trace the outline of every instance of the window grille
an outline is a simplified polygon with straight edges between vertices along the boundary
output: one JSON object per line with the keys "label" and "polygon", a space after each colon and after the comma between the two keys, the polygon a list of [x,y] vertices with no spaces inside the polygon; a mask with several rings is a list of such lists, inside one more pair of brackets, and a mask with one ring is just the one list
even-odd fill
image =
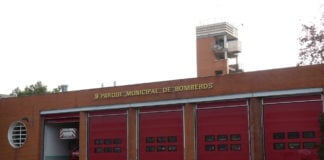
{"label": "window grille", "polygon": [[8,134],[8,139],[11,146],[15,148],[19,148],[23,146],[27,138],[27,129],[25,125],[21,122],[15,122],[13,123],[12,123],[9,129]]}

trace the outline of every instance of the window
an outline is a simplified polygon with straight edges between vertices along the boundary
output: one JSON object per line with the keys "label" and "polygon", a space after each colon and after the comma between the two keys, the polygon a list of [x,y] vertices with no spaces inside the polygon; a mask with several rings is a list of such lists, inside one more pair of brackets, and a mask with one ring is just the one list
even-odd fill
{"label": "window", "polygon": [[154,143],[155,139],[154,137],[146,137],[146,143]]}
{"label": "window", "polygon": [[155,151],[155,147],[153,146],[146,146],[146,152],[154,152]]}
{"label": "window", "polygon": [[215,145],[205,145],[205,151],[215,151]]}
{"label": "window", "polygon": [[300,149],[300,143],[296,142],[291,142],[289,143],[288,144],[288,148],[291,149]]}
{"label": "window", "polygon": [[25,125],[21,122],[15,122],[11,124],[8,131],[8,138],[10,145],[14,148],[19,148],[23,146],[21,145],[24,145],[27,138],[27,129]]}
{"label": "window", "polygon": [[119,138],[113,140],[114,145],[115,144],[121,144],[121,142],[122,144],[121,139],[117,139]]}
{"label": "window", "polygon": [[94,143],[97,145],[99,145],[103,144],[103,140],[101,139],[95,139]]}
{"label": "window", "polygon": [[231,144],[231,146],[230,146],[232,151],[240,151],[241,149],[241,144]]}
{"label": "window", "polygon": [[113,150],[113,152],[117,153],[121,152],[121,148],[119,147],[114,147]]}
{"label": "window", "polygon": [[273,133],[273,139],[284,139],[285,137],[285,133],[283,132],[276,132],[278,133]]}
{"label": "window", "polygon": [[171,142],[177,142],[177,137],[175,136],[169,136],[168,139],[169,144]]}
{"label": "window", "polygon": [[299,132],[288,132],[288,139],[294,139],[299,138]]}
{"label": "window", "polygon": [[102,147],[96,147],[94,152],[97,153],[102,153],[104,151]]}
{"label": "window", "polygon": [[216,39],[215,37],[215,44],[223,48],[224,48],[224,39],[222,38],[217,37]]}
{"label": "window", "polygon": [[112,151],[111,147],[105,147],[104,150],[105,153],[108,153]]}
{"label": "window", "polygon": [[158,146],[157,149],[158,152],[161,152],[166,151],[166,146]]}
{"label": "window", "polygon": [[217,138],[218,141],[226,141],[228,138],[228,136],[226,135],[218,135]]}
{"label": "window", "polygon": [[284,150],[285,148],[285,144],[283,143],[274,143],[273,147],[274,147],[275,150]]}
{"label": "window", "polygon": [[217,70],[216,72],[215,70],[215,75],[218,76],[219,76],[223,75],[223,71],[221,70]]}
{"label": "window", "polygon": [[217,52],[216,57],[217,60],[221,60],[225,59],[225,53],[218,53]]}
{"label": "window", "polygon": [[172,145],[168,146],[168,151],[175,152],[173,151],[177,151],[177,146],[175,145]]}
{"label": "window", "polygon": [[218,151],[227,151],[228,150],[227,145],[228,144],[219,144],[218,147]]}
{"label": "window", "polygon": [[241,139],[241,138],[240,134],[234,134],[230,135],[231,142],[232,141],[240,141]]}
{"label": "window", "polygon": [[112,144],[112,139],[104,139],[104,144],[109,145],[107,144]]}
{"label": "window", "polygon": [[307,131],[303,132],[303,138],[315,138],[315,132],[311,131]]}
{"label": "window", "polygon": [[205,142],[210,142],[215,141],[215,136],[213,135],[206,135],[205,138]]}
{"label": "window", "polygon": [[303,144],[303,148],[306,149],[314,149],[315,147],[315,143],[313,142],[304,142]]}
{"label": "window", "polygon": [[166,137],[157,137],[157,141],[158,143],[162,143],[166,142]]}

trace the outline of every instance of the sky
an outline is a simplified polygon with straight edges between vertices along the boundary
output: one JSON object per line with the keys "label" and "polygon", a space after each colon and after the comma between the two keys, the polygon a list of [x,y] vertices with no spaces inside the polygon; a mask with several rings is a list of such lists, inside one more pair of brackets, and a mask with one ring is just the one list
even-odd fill
{"label": "sky", "polygon": [[239,57],[239,62],[245,72],[295,66],[298,60],[298,38],[301,34],[301,24],[316,21],[320,15],[320,10],[323,0],[302,0],[294,1],[272,0],[167,0],[160,1],[144,0],[121,0],[115,1],[97,0],[0,0],[0,94],[9,94],[17,87],[22,88],[40,81],[51,90],[60,85],[65,84],[69,86],[68,90],[79,90],[113,86],[114,82],[118,85],[123,85],[152,82],[196,77],[196,26],[226,21],[238,28],[239,39],[242,43],[242,52]]}

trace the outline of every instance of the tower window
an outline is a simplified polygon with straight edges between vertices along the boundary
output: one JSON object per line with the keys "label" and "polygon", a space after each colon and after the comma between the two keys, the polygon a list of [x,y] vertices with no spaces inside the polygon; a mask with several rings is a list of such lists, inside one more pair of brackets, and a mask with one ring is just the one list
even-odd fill
{"label": "tower window", "polygon": [[219,52],[221,53],[215,53],[215,56],[217,60],[220,60],[225,59],[225,53],[223,52]]}
{"label": "tower window", "polygon": [[223,75],[223,71],[221,70],[217,70],[216,72],[215,70],[215,75],[218,76],[219,76]]}
{"label": "tower window", "polygon": [[222,38],[216,38],[215,43],[215,45],[220,46],[218,47],[224,48],[224,39]]}

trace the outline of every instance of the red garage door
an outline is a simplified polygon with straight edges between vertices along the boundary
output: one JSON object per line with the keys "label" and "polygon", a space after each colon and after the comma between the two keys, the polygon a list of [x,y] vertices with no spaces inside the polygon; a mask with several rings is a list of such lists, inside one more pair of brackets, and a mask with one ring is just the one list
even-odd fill
{"label": "red garage door", "polygon": [[182,114],[183,114],[181,106],[173,106],[171,107],[163,107],[155,108],[157,107],[148,108],[144,108],[140,109],[139,130],[140,152],[140,160],[183,160],[183,121]]}
{"label": "red garage door", "polygon": [[249,160],[249,154],[248,121],[248,115],[247,104],[246,100],[239,100],[241,101],[218,102],[210,103],[198,104],[197,111],[197,132],[198,160],[209,160],[213,159],[218,160]]}
{"label": "red garage door", "polygon": [[64,114],[59,114],[45,115],[44,118],[45,122],[48,123],[70,123],[79,122],[79,113],[66,113]]}
{"label": "red garage door", "polygon": [[117,111],[107,111],[93,112],[89,114],[89,160],[102,160],[106,159],[119,160],[127,160],[127,115],[125,110],[119,110]]}
{"label": "red garage door", "polygon": [[319,117],[322,110],[321,95],[317,95],[313,96],[298,96],[292,97],[270,98],[264,98],[264,122],[265,140],[266,156],[267,160],[294,160],[299,159],[316,160],[316,144],[320,142],[320,136]]}

